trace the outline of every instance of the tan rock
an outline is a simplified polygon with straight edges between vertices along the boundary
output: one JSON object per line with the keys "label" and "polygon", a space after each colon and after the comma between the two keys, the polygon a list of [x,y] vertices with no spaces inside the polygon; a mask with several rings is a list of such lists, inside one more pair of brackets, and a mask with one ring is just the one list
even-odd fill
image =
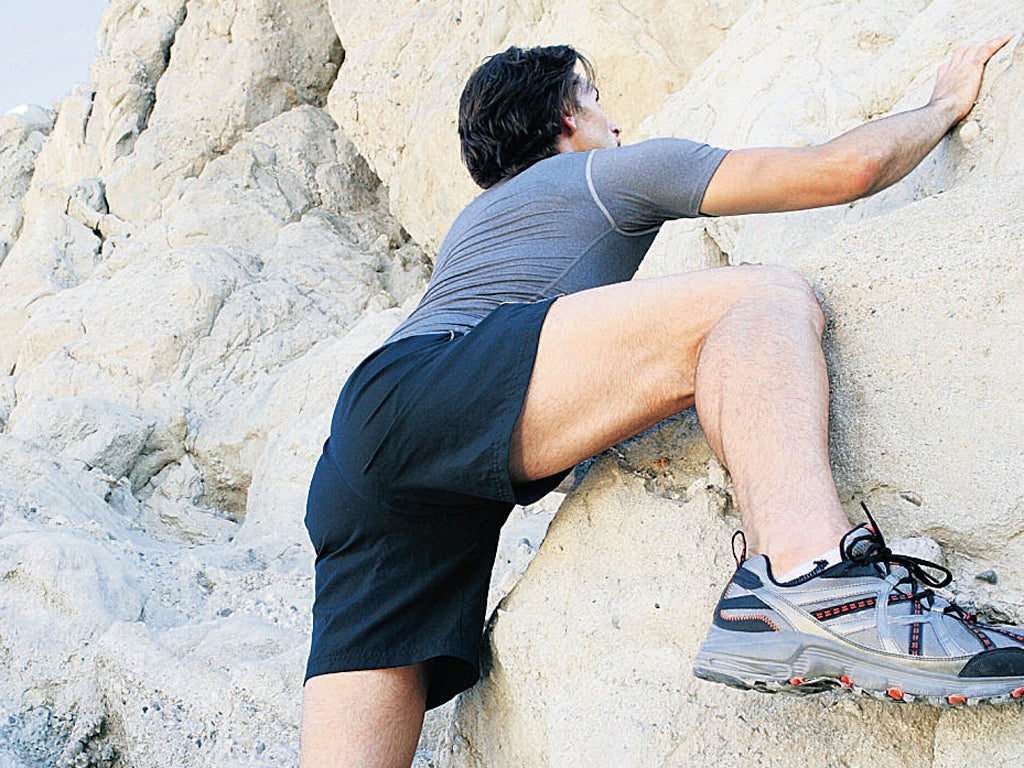
{"label": "tan rock", "polygon": [[37,443],[54,455],[82,462],[88,468],[98,468],[115,480],[132,475],[136,489],[145,484],[161,467],[143,459],[144,455],[158,453],[167,454],[164,464],[184,452],[179,439],[177,450],[172,446],[158,447],[157,420],[141,411],[98,398],[77,397],[40,402],[15,412],[11,422],[10,434]]}
{"label": "tan rock", "polygon": [[322,104],[343,55],[325,10],[319,0],[290,0],[261,2],[243,7],[236,2],[190,6],[174,35],[169,64],[155,85],[156,99],[143,131],[135,141],[130,155],[115,163],[106,180],[111,212],[127,221],[142,221],[158,215],[176,184],[200,173],[208,161],[228,150],[246,132],[299,104]]}
{"label": "tan rock", "polygon": [[[0,694],[8,724],[23,725],[21,745],[43,755],[63,749],[59,717],[46,716],[47,706],[62,714],[76,708],[90,686],[90,662],[93,644],[113,620],[137,621],[145,603],[145,578],[129,535],[131,522],[117,505],[109,502],[116,494],[109,477],[58,458],[31,443],[0,434],[0,456],[4,469],[0,476],[0,562],[6,577],[0,581],[0,598],[4,607],[4,635]],[[4,735],[17,735],[19,728],[11,728]]]}

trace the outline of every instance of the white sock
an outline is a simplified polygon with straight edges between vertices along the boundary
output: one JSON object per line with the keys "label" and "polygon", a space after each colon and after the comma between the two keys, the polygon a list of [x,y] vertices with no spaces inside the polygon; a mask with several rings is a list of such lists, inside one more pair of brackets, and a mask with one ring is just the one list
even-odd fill
{"label": "white sock", "polygon": [[819,568],[819,563],[824,561],[828,564],[825,567],[833,566],[842,560],[838,545],[837,545],[808,560],[780,575],[775,575],[775,579],[777,583],[786,583],[797,579]]}

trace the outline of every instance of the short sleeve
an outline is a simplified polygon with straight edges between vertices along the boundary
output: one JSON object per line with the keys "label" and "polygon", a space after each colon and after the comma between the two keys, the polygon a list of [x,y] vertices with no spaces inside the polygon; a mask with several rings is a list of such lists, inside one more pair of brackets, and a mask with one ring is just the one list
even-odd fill
{"label": "short sleeve", "polygon": [[587,162],[587,179],[591,194],[615,229],[624,234],[643,234],[657,228],[667,220],[700,216],[700,206],[707,186],[728,150],[683,139],[664,138],[646,141],[618,148],[592,151]]}

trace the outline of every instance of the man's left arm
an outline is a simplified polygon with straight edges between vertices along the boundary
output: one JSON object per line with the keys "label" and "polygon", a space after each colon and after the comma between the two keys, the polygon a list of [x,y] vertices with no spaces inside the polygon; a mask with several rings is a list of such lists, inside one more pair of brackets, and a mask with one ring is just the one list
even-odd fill
{"label": "man's left arm", "polygon": [[972,108],[978,95],[985,66],[992,56],[1010,40],[1012,36],[1000,36],[984,42],[957,48],[951,59],[939,68],[931,98],[926,106],[866,123],[823,144],[804,148],[769,148],[733,150],[723,159],[707,187],[700,210],[707,215],[729,215],[797,210],[846,203],[882,190],[906,176]]}

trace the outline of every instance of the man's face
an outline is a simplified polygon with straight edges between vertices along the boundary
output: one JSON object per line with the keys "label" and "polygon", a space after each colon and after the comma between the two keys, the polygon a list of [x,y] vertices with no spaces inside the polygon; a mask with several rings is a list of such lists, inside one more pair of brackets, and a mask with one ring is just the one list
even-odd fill
{"label": "man's face", "polygon": [[580,107],[571,114],[563,117],[566,125],[567,140],[573,151],[581,152],[593,149],[610,148],[620,145],[620,127],[608,118],[598,103],[598,92],[592,85],[587,84],[581,88],[577,98]]}

